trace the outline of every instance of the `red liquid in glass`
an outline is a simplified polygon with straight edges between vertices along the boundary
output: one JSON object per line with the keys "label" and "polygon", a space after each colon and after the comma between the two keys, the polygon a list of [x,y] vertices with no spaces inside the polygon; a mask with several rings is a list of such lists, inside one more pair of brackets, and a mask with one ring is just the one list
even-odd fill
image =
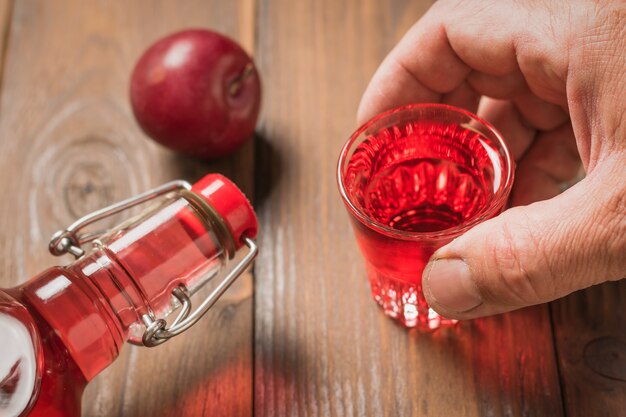
{"label": "red liquid in glass", "polygon": [[453,321],[442,318],[429,308],[422,293],[421,282],[423,269],[434,251],[453,239],[445,231],[462,225],[479,217],[489,203],[497,186],[494,182],[494,156],[499,154],[482,135],[463,126],[428,122],[413,122],[384,129],[369,137],[356,148],[348,163],[344,178],[349,197],[371,221],[395,230],[415,233],[409,237],[386,236],[353,218],[358,243],[364,254],[374,297],[388,315],[398,319],[408,327],[418,326],[432,329]]}

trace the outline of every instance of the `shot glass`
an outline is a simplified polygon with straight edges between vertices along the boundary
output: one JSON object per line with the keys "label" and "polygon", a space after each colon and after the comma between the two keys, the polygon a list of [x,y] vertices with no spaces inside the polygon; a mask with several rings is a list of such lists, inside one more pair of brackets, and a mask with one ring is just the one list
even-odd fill
{"label": "shot glass", "polygon": [[491,125],[466,110],[442,104],[414,104],[390,110],[375,117],[358,129],[345,144],[340,154],[337,172],[338,186],[351,220],[358,244],[364,257],[373,297],[387,314],[406,326],[429,330],[456,322],[440,316],[428,306],[422,292],[422,272],[432,254],[438,249],[477,224],[498,214],[505,206],[513,182],[514,163],[502,137]]}

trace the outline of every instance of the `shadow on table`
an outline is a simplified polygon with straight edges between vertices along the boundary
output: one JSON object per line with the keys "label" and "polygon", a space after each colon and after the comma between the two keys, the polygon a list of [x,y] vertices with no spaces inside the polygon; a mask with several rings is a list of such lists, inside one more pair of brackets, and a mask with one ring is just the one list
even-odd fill
{"label": "shadow on table", "polygon": [[270,141],[260,133],[255,133],[254,137],[235,152],[224,157],[211,160],[204,160],[179,154],[169,151],[164,162],[169,165],[170,171],[175,173],[175,177],[184,179],[192,183],[197,181],[209,173],[221,173],[237,184],[245,194],[252,198],[255,209],[262,205],[267,199],[279,181],[282,171],[282,158]]}
{"label": "shadow on table", "polygon": [[254,200],[255,206],[259,207],[263,205],[270,195],[272,190],[276,188],[280,179],[282,173],[283,163],[281,155],[268,139],[257,132],[254,139],[255,148],[254,153],[254,178],[255,188],[254,193],[255,197]]}
{"label": "shadow on table", "polygon": [[[252,348],[243,347],[250,342],[250,333],[238,331],[244,329],[246,318],[236,305],[225,305],[214,311],[212,317],[204,318],[200,325],[209,331],[191,331],[158,349],[170,351],[157,354],[158,358],[170,358],[165,362],[155,366],[153,374],[155,378],[166,373],[170,376],[157,386],[150,386],[148,391],[141,388],[136,390],[123,414],[129,417],[144,417],[145,403],[152,403],[156,409],[153,415],[161,417],[174,417],[188,415],[222,416],[231,411],[235,415],[246,415],[252,411],[252,393],[253,359]],[[252,303],[251,298],[246,298],[245,303]],[[178,371],[172,372],[171,367],[176,367]]]}
{"label": "shadow on table", "polygon": [[432,365],[439,381],[462,382],[473,385],[474,391],[468,399],[477,405],[481,415],[552,415],[557,416],[562,414],[561,394],[549,319],[544,308],[540,306],[493,317],[462,322],[451,328],[438,330],[430,334],[411,331],[410,336],[414,344]]}

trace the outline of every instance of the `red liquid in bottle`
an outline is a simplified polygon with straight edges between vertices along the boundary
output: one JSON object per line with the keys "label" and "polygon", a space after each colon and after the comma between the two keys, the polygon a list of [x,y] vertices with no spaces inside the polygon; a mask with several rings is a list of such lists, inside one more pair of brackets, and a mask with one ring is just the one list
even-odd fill
{"label": "red liquid in bottle", "polygon": [[460,227],[480,217],[490,203],[499,185],[500,155],[491,142],[475,131],[462,125],[428,122],[410,122],[378,131],[357,146],[348,162],[344,178],[349,198],[370,221],[387,228],[408,233],[401,236],[374,230],[353,218],[357,239],[366,259],[368,273],[374,297],[388,315],[398,319],[408,327],[434,328],[451,321],[442,318],[429,308],[422,293],[421,280],[423,270],[433,252],[456,236],[446,235],[446,231]]}
{"label": "red liquid in bottle", "polygon": [[[21,286],[0,292],[0,331],[9,333],[8,345],[0,349],[0,417],[22,415],[49,417],[80,417],[80,402],[85,385],[118,357],[119,351],[127,340],[140,343],[143,332],[142,316],[165,317],[177,306],[172,294],[174,289],[182,285],[189,296],[216,277],[226,262],[224,248],[206,219],[185,199],[174,194],[99,238],[92,252],[66,267],[56,267],[48,269]],[[256,235],[256,217],[245,197],[234,186],[220,176],[209,175],[194,186],[197,195],[203,197],[225,219],[224,223],[233,238],[233,251],[243,246],[242,238]]]}
{"label": "red liquid in bottle", "polygon": [[[29,415],[35,417],[80,416],[80,400],[86,383],[112,362],[117,356],[133,325],[140,322],[140,315],[152,310],[161,317],[171,306],[172,290],[179,285],[190,285],[196,276],[210,268],[218,269],[220,250],[197,218],[181,199],[163,208],[156,208],[143,224],[132,223],[102,239],[111,241],[110,245],[94,252],[68,268],[51,268],[23,286],[6,292],[29,309],[28,313],[37,331],[41,344],[43,364],[41,368],[39,394]],[[0,386],[0,393],[9,391],[13,385],[21,383],[18,371]]]}

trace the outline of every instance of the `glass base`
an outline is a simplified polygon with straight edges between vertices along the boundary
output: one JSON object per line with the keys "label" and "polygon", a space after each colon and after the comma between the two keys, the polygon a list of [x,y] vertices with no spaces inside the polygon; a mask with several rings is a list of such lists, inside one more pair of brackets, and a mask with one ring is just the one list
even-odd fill
{"label": "glass base", "polygon": [[394,279],[374,271],[370,270],[368,276],[371,286],[372,296],[382,308],[385,314],[401,323],[404,326],[408,328],[417,328],[423,330],[434,330],[440,327],[453,325],[457,323],[457,320],[444,318],[429,307],[422,293],[421,284],[411,283]]}

